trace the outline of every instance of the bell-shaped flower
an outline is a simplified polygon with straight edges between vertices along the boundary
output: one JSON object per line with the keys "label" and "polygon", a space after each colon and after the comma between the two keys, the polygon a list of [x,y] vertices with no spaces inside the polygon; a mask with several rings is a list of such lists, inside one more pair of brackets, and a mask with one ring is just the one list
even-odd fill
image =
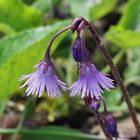
{"label": "bell-shaped flower", "polygon": [[113,84],[113,80],[106,76],[109,76],[102,73],[95,68],[94,64],[93,64],[89,62],[90,63],[82,63],[80,66],[80,76],[79,80],[78,80],[69,88],[71,91],[70,96],[74,96],[76,95],[80,96],[80,94],[82,98],[89,96],[93,99],[94,98],[96,98],[98,101],[101,94],[103,91],[102,89],[110,90],[109,89],[114,87]]}
{"label": "bell-shaped flower", "polygon": [[52,98],[57,97],[58,97],[62,95],[59,88],[60,87],[64,90],[68,89],[67,88],[65,83],[59,80],[57,76],[55,74],[53,65],[45,62],[46,61],[42,61],[37,65],[34,67],[37,69],[36,72],[32,73],[33,74],[23,75],[20,79],[19,77],[19,81],[21,81],[27,79],[29,79],[20,87],[22,88],[26,86],[28,86],[26,91],[27,95],[27,96],[32,95],[36,94],[35,93],[40,97],[44,91],[46,91],[48,95],[49,96],[54,97]]}

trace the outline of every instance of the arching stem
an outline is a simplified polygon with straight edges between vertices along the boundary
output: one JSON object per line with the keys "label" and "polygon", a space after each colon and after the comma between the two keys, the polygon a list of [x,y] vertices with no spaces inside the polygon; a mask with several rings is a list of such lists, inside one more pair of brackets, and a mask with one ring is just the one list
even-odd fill
{"label": "arching stem", "polygon": [[106,61],[110,67],[112,71],[112,73],[120,88],[122,92],[122,94],[125,100],[127,105],[132,119],[134,124],[137,131],[137,134],[140,139],[140,126],[136,113],[135,108],[134,108],[132,103],[130,99],[130,97],[127,90],[121,77],[114,63],[113,62],[112,58],[109,53],[107,49],[105,47],[96,31],[90,23],[85,19],[84,19],[86,23],[86,25],[91,32],[97,44],[99,49],[104,57]]}
{"label": "arching stem", "polygon": [[50,61],[50,50],[53,43],[58,36],[64,32],[70,29],[72,27],[70,26],[72,25],[68,26],[65,28],[56,33],[51,40],[46,51],[44,58],[45,61]]}

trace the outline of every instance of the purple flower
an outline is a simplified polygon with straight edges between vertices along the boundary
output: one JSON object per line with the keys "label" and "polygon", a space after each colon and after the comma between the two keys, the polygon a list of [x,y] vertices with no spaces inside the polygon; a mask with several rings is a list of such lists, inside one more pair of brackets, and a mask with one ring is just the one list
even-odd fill
{"label": "purple flower", "polygon": [[106,126],[108,132],[114,137],[118,136],[117,135],[117,121],[110,113],[106,112],[104,116],[104,122]]}
{"label": "purple flower", "polygon": [[79,95],[78,96],[81,94],[82,99],[83,98],[87,96],[90,96],[93,100],[94,96],[98,101],[100,96],[103,91],[102,88],[108,90],[109,90],[109,89],[114,87],[113,84],[113,80],[107,77],[108,76],[98,71],[92,63],[88,63],[86,64],[81,64],[80,69],[80,76],[79,80],[78,80],[69,88],[71,91],[70,97],[71,96]]}
{"label": "purple flower", "polygon": [[72,53],[73,51],[73,56],[76,62],[82,62],[84,56],[83,51],[83,49],[81,45],[82,45],[81,42],[81,38],[80,37],[78,38],[77,36],[77,38],[73,44]]}
{"label": "purple flower", "polygon": [[59,80],[57,76],[55,75],[53,66],[51,65],[53,64],[49,64],[43,61],[42,61],[37,65],[34,67],[38,70],[37,71],[31,74],[25,75],[20,78],[19,77],[19,81],[21,81],[27,79],[29,79],[19,88],[22,88],[26,86],[28,86],[27,91],[26,89],[27,96],[35,94],[35,93],[40,97],[44,91],[46,91],[48,95],[49,96],[53,97],[57,97],[61,96],[61,92],[60,91],[59,86],[64,90],[68,89],[66,88],[66,84]]}

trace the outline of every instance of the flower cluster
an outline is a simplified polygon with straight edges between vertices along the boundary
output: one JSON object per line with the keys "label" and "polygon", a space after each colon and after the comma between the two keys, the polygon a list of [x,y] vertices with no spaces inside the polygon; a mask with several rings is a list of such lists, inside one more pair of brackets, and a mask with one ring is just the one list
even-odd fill
{"label": "flower cluster", "polygon": [[89,96],[93,99],[94,98],[96,98],[98,101],[101,94],[103,91],[103,89],[109,90],[109,89],[114,87],[113,84],[113,80],[108,77],[108,75],[106,75],[97,70],[95,66],[92,62],[91,53],[85,45],[85,41],[83,33],[84,32],[82,29],[81,31],[77,33],[77,37],[76,40],[73,45],[73,56],[76,62],[79,63],[80,66],[79,71],[80,71],[79,80],[75,81],[73,85],[69,88],[71,92],[70,95],[70,96],[81,95],[82,98]]}
{"label": "flower cluster", "polygon": [[27,81],[20,87],[22,88],[26,86],[28,86],[27,90],[26,91],[27,95],[34,95],[35,93],[40,97],[45,90],[49,96],[54,97],[58,97],[62,95],[60,91],[60,88],[66,91],[67,89],[71,91],[70,96],[74,96],[77,95],[82,97],[80,98],[84,98],[88,96],[93,99],[94,98],[99,99],[103,90],[103,89],[108,90],[114,87],[113,84],[113,80],[108,77],[108,75],[104,74],[97,70],[95,66],[92,61],[91,54],[91,53],[88,49],[85,44],[85,39],[83,34],[84,30],[84,29],[79,30],[81,31],[77,31],[77,35],[76,39],[73,44],[72,51],[73,57],[76,62],[79,63],[79,74],[80,72],[79,79],[69,88],[67,88],[66,84],[60,80],[59,79],[55,74],[55,69],[50,59],[50,45],[48,48],[45,55],[44,59],[37,65],[34,67],[38,70],[37,71],[31,74],[25,75],[18,79],[21,81],[27,79]]}
{"label": "flower cluster", "polygon": [[[63,91],[69,90],[70,92],[70,96],[77,96],[75,95],[81,96],[81,98],[85,100],[86,104],[95,112],[98,112],[98,110],[100,106],[100,100],[103,99],[102,94],[104,89],[106,90],[110,90],[110,88],[114,88],[113,81],[112,79],[108,77],[110,75],[104,74],[98,70],[97,69],[94,64],[92,58],[92,54],[88,47],[86,47],[85,42],[85,38],[83,33],[86,25],[86,20],[83,20],[83,18],[79,18],[74,20],[73,24],[58,32],[52,39],[49,44],[44,57],[42,61],[34,67],[36,70],[35,72],[27,75],[23,75],[19,80],[20,81],[27,79],[27,81],[20,87],[22,88],[26,86],[27,86],[27,88],[26,92],[27,96],[37,94],[38,98],[39,97],[45,92],[51,97],[59,97],[62,95],[60,89],[65,90]],[[51,60],[50,54],[50,50],[53,42],[56,38],[58,36],[62,33],[70,28],[73,32],[77,30],[77,36],[73,44],[72,51],[73,57],[77,64],[78,62],[79,80],[75,81],[68,89],[66,83],[62,82],[56,75],[55,72],[55,68]],[[116,136],[117,132],[117,127],[115,119],[109,113],[105,113],[104,118],[103,116],[104,122],[102,122],[106,125],[107,129],[107,130],[112,136]],[[104,101],[103,100],[104,108],[104,112],[107,112],[106,105]]]}

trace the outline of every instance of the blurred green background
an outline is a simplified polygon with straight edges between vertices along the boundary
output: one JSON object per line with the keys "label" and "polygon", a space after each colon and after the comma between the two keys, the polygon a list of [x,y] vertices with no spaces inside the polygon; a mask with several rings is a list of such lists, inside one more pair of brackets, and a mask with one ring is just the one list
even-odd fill
{"label": "blurred green background", "polygon": [[[70,24],[75,17],[79,16],[83,16],[92,23],[103,40],[122,76],[129,92],[133,103],[137,111],[140,112],[140,0],[0,0],[0,128],[1,126],[0,133],[3,140],[13,139],[11,140],[18,139],[24,140],[33,139],[38,139],[42,140],[47,139],[51,140],[62,139],[71,139],[75,140],[84,139],[99,139],[95,134],[101,135],[99,131],[93,131],[94,135],[90,135],[92,129],[97,124],[91,111],[87,108],[82,100],[78,97],[69,98],[69,93],[63,93],[64,96],[58,99],[49,99],[45,93],[41,98],[31,97],[26,97],[25,93],[25,89],[20,89],[21,82],[18,82],[18,79],[21,75],[30,73],[34,71],[33,66],[37,64],[42,59],[48,44],[50,40],[57,31]],[[53,45],[51,54],[57,71],[57,75],[70,86],[78,77],[76,68],[76,64],[73,59],[71,53],[71,49],[72,43],[75,37],[70,30],[59,37]],[[121,95],[119,88],[116,85],[116,88],[103,94],[106,98],[108,109],[111,112],[117,117],[118,122],[122,122],[129,118],[127,108]],[[107,65],[92,39],[91,35],[88,34],[86,43],[94,48],[93,59],[97,68],[106,73],[111,73],[110,69]],[[85,134],[79,131],[87,132],[89,134]]]}

